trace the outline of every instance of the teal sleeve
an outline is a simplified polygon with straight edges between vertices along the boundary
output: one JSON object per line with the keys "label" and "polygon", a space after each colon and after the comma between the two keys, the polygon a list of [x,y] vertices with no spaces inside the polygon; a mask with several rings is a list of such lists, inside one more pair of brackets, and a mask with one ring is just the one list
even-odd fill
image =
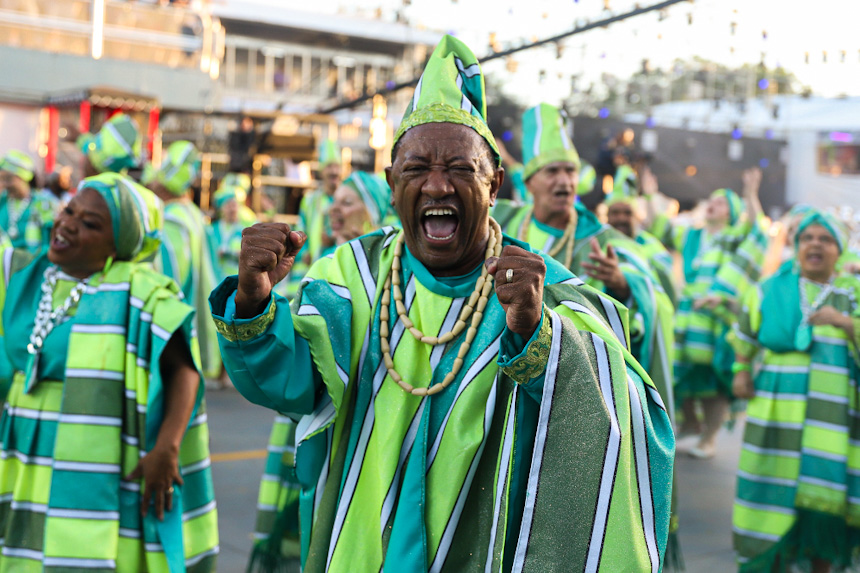
{"label": "teal sleeve", "polygon": [[[524,359],[531,345],[536,343],[544,325],[546,313],[542,313],[540,321],[532,336],[527,340],[518,334],[505,327],[500,339],[500,351],[497,363],[501,369],[515,367],[517,361]],[[530,377],[528,381],[520,384],[525,391],[540,404],[542,394],[546,368],[544,368],[538,375]]]}
{"label": "teal sleeve", "polygon": [[237,277],[233,276],[226,279],[214,290],[209,299],[213,317],[218,327],[218,339],[224,365],[237,390],[251,402],[295,417],[313,413],[316,389],[321,383],[320,375],[314,369],[307,341],[295,334],[288,300],[274,293],[265,311],[259,316],[249,319],[235,319],[235,297]]}

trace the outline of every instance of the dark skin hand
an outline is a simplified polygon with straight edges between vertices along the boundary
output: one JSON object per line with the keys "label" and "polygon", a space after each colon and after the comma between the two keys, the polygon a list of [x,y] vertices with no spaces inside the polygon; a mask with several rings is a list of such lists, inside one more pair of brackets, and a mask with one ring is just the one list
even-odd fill
{"label": "dark skin hand", "polygon": [[592,263],[582,263],[583,268],[588,272],[589,276],[604,283],[608,291],[619,300],[625,300],[630,297],[631,292],[627,281],[619,267],[619,259],[612,246],[608,244],[605,255],[601,250],[599,243],[596,239],[591,239],[591,249],[590,258]]}
{"label": "dark skin hand", "polygon": [[164,417],[156,443],[152,450],[142,458],[137,466],[126,478],[130,481],[144,480],[141,504],[141,515],[146,516],[149,510],[150,504],[154,504],[156,518],[163,520],[165,508],[169,512],[173,509],[174,484],[183,485],[178,459],[181,442],[193,411],[200,382],[199,375],[193,363],[189,348],[181,335],[174,334],[169,341],[162,355],[160,362],[161,374],[165,384],[165,394]]}
{"label": "dark skin hand", "polygon": [[251,318],[258,315],[264,310],[274,286],[286,277],[295,262],[296,256],[308,238],[304,233],[291,230],[290,226],[282,223],[261,223],[245,229],[242,234],[242,245],[239,258],[238,286],[235,300],[236,304],[236,318]]}
{"label": "dark skin hand", "polygon": [[[485,262],[489,273],[493,275],[497,297],[506,314],[506,322],[508,329],[527,339],[531,337],[539,325],[543,309],[543,288],[546,271],[546,266],[541,256],[513,245],[503,247],[500,258],[492,257]],[[506,275],[509,268],[513,270],[512,282],[508,283]]]}

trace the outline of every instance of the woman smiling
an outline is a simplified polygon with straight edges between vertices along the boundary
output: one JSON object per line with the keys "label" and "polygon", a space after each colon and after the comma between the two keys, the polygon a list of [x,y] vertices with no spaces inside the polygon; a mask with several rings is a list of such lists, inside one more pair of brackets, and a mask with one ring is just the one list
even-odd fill
{"label": "woman smiling", "polygon": [[[860,282],[855,277],[836,274],[837,261],[846,244],[846,232],[837,220],[826,214],[813,210],[800,221],[795,239],[796,261],[747,293],[739,322],[729,339],[736,353],[733,388],[736,396],[750,399],[738,474],[737,495],[734,510],[734,541],[742,572],[785,570],[795,564],[811,566],[813,573],[849,566],[860,543],[860,458],[856,444],[860,438],[860,420],[856,382],[858,374],[858,329]],[[762,364],[753,378],[751,363],[757,359]]]}
{"label": "woman smiling", "polygon": [[86,566],[108,571],[213,571],[218,545],[201,380],[197,362],[197,346],[191,332],[192,309],[180,301],[176,284],[140,262],[158,249],[162,217],[159,202],[149,191],[121,175],[108,173],[83,180],[76,195],[54,221],[48,252],[38,256],[11,248],[3,252],[0,291],[5,349],[15,373],[0,425],[0,572],[32,569],[34,562],[67,570]]}

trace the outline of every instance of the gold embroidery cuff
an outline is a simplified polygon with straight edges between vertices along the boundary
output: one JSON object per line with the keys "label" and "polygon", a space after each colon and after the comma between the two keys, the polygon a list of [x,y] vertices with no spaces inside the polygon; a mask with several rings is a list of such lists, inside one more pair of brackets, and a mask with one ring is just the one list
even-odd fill
{"label": "gold embroidery cuff", "polygon": [[227,340],[232,343],[249,341],[261,335],[269,326],[274,320],[276,308],[274,297],[269,303],[267,310],[250,321],[238,324],[234,321],[228,322],[217,317],[213,317],[217,331],[222,336]]}
{"label": "gold embroidery cuff", "polygon": [[505,374],[519,384],[525,384],[541,375],[547,367],[552,339],[551,317],[548,308],[544,305],[542,322],[537,336],[529,343],[520,356],[502,369]]}

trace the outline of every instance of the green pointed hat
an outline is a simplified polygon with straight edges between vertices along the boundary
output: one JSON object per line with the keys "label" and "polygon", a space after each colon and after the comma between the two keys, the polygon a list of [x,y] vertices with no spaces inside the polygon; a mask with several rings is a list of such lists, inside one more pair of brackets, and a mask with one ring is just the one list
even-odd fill
{"label": "green pointed hat", "polygon": [[29,182],[35,177],[35,166],[33,161],[29,155],[17,150],[10,150],[0,160],[0,171],[7,171],[17,176],[25,182]]}
{"label": "green pointed hat", "polygon": [[319,158],[318,160],[319,168],[322,168],[330,164],[340,164],[342,161],[342,152],[336,141],[331,139],[327,139],[322,142],[319,147]]}
{"label": "green pointed hat", "polygon": [[100,172],[121,172],[138,165],[138,159],[141,155],[141,148],[142,142],[139,129],[135,119],[125,114],[121,113],[114,116],[105,123],[96,136],[88,133],[80,135],[77,143],[82,152],[86,154],[93,166]]}
{"label": "green pointed hat", "polygon": [[548,164],[560,161],[565,161],[574,163],[578,171],[581,166],[581,160],[568,134],[566,114],[554,106],[543,103],[529,109],[524,113],[522,122],[523,130],[522,144],[524,169],[523,177],[526,181],[536,172]]}
{"label": "green pointed hat", "polygon": [[605,202],[607,206],[624,201],[631,202],[635,202],[637,181],[637,176],[635,170],[629,165],[625,165],[618,166],[614,179],[613,191],[606,197]]}
{"label": "green pointed hat", "polygon": [[477,58],[464,43],[448,34],[442,38],[431,56],[417,85],[413,96],[394,138],[394,146],[407,130],[428,123],[452,123],[464,125],[472,128],[487,141],[494,153],[497,164],[500,164],[500,155],[494,138],[486,122],[486,95],[484,78]]}
{"label": "green pointed hat", "polygon": [[156,180],[160,182],[170,193],[179,196],[183,195],[192,184],[199,174],[201,161],[200,156],[194,144],[188,141],[176,141],[169,146],[162,165],[154,174]]}

